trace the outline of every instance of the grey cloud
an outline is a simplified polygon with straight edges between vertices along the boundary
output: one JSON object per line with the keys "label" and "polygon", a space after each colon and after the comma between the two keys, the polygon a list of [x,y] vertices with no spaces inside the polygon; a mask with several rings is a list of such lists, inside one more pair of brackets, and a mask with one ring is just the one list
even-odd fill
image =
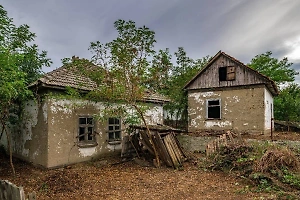
{"label": "grey cloud", "polygon": [[[300,16],[300,2],[291,0],[282,1],[266,0],[262,1],[258,0],[213,0],[188,0],[184,1],[178,0],[154,0],[150,1],[132,0],[121,1],[117,0],[90,0],[86,1],[74,0],[26,0],[15,0],[11,1],[4,1],[2,4],[17,25],[25,23],[31,25],[31,30],[38,35],[36,41],[41,49],[47,50],[54,63],[48,71],[61,65],[60,59],[74,55],[89,58],[90,54],[87,49],[90,42],[98,40],[106,43],[117,36],[112,23],[118,19],[133,20],[139,26],[145,25],[156,32],[157,43],[156,48],[170,48],[171,52],[176,51],[178,46],[183,46],[189,55],[194,58],[200,58],[207,55],[213,55],[221,49],[245,63],[249,62],[255,55],[271,50],[279,58],[289,55],[293,49],[285,43],[294,41],[300,37],[300,28],[299,24]],[[298,65],[294,65],[295,69],[300,70]]]}

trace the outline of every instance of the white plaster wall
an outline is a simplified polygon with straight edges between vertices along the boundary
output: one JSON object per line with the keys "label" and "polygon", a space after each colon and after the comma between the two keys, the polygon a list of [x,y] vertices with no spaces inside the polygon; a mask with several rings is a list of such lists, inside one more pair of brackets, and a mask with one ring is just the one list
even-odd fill
{"label": "white plaster wall", "polygon": [[155,125],[156,124],[163,124],[163,106],[161,105],[157,105],[150,108],[150,109],[146,111],[145,116],[146,122],[149,124]]}
{"label": "white plaster wall", "polygon": [[[66,164],[79,162],[88,160],[95,157],[119,151],[122,147],[120,143],[108,142],[108,136],[107,132],[108,126],[107,122],[95,119],[95,130],[97,133],[96,138],[97,146],[89,147],[84,147],[78,146],[76,137],[78,133],[78,116],[82,115],[85,116],[101,116],[105,108],[104,104],[100,102],[96,103],[90,101],[57,99],[52,98],[48,107],[49,135],[49,160],[48,167],[52,167]],[[154,104],[151,104],[145,115],[146,121],[151,124],[163,123],[163,106]],[[124,108],[130,113],[134,112],[134,110],[124,105]]]}
{"label": "white plaster wall", "polygon": [[[273,97],[271,93],[265,88],[264,91],[264,97],[265,113],[265,130],[267,130],[271,129],[271,118],[275,117],[274,116],[274,111],[273,107],[274,109]],[[274,127],[274,123],[272,123],[273,129]]]}
{"label": "white plaster wall", "polygon": [[30,140],[32,140],[32,134],[33,136],[32,128],[33,128],[37,125],[38,119],[38,105],[36,101],[32,100],[31,100],[26,103],[25,102],[24,117],[24,121],[23,123],[25,127],[25,129],[22,129],[22,135],[19,139],[18,143],[14,144],[17,146],[13,146],[14,151],[20,153],[21,153],[21,155],[25,157],[29,157],[29,151],[30,149],[25,147],[26,142]]}

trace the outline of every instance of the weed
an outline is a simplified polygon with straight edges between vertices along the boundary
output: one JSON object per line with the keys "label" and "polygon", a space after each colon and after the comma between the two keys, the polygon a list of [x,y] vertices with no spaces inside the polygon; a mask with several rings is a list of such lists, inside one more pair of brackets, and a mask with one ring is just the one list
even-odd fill
{"label": "weed", "polygon": [[42,182],[42,186],[41,184],[39,191],[44,192],[48,192],[49,188],[49,185],[48,184],[44,182],[43,184]]}

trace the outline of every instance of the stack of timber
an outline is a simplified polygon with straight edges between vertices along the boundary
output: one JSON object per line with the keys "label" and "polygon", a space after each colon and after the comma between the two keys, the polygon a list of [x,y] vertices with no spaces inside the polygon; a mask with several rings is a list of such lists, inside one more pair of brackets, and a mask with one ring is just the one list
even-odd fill
{"label": "stack of timber", "polygon": [[147,149],[152,155],[155,155],[154,147],[155,148],[160,160],[168,166],[176,168],[180,167],[187,158],[176,137],[174,132],[179,132],[180,130],[160,125],[156,126],[151,125],[153,126],[149,126],[150,132],[150,138],[147,132],[146,127],[142,126],[135,126],[134,129],[135,129],[134,134],[129,135],[126,139],[124,137],[122,148],[122,157],[126,156],[134,151],[138,157],[143,149]]}
{"label": "stack of timber", "polygon": [[206,147],[206,155],[209,156],[220,150],[221,147],[238,144],[243,143],[244,143],[244,140],[242,139],[240,134],[236,134],[232,132],[228,131],[227,130],[226,134],[221,135],[216,139],[208,143]]}

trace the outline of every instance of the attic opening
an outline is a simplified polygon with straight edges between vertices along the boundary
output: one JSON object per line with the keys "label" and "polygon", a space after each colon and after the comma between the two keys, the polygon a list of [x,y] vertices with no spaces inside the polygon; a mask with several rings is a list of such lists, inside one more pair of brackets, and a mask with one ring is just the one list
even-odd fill
{"label": "attic opening", "polygon": [[235,66],[226,66],[224,67],[220,67],[219,70],[219,81],[230,81],[235,80],[236,76],[235,70]]}
{"label": "attic opening", "polygon": [[221,103],[220,99],[216,99],[212,100],[207,100],[207,119],[221,119]]}

